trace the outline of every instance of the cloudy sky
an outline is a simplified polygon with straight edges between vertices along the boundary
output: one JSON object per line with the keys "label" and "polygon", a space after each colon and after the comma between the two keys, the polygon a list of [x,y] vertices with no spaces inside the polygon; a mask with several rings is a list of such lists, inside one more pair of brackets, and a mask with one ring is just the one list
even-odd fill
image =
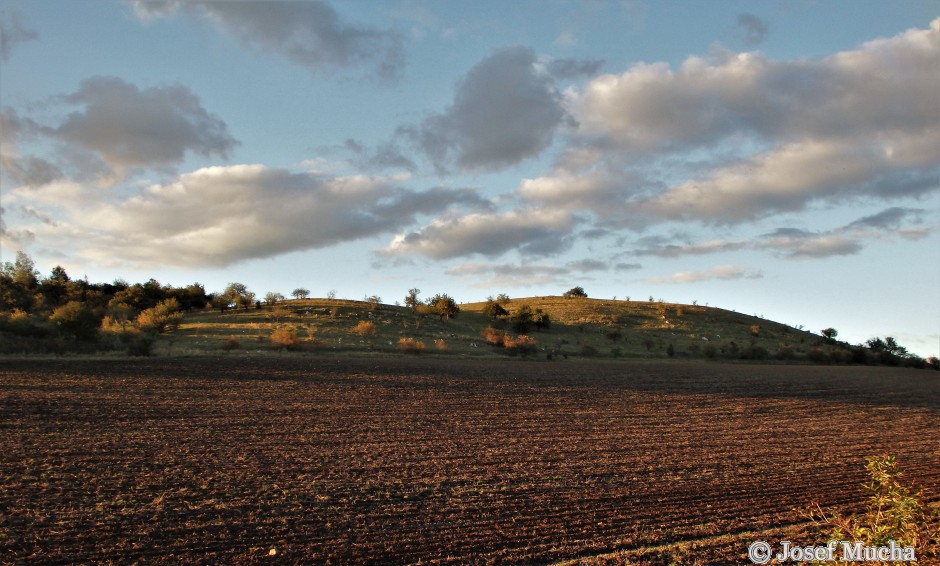
{"label": "cloudy sky", "polygon": [[392,303],[413,287],[471,302],[502,291],[512,296],[555,295],[579,284],[593,297],[709,304],[818,330],[832,325],[851,343],[889,334],[923,356],[940,352],[940,5],[935,0],[867,1],[706,2],[553,0],[485,1],[288,1],[0,0],[0,73],[2,260],[26,250],[45,274],[56,264],[94,281],[155,279],[174,286],[200,281],[212,292],[238,280],[260,294],[302,287],[353,299],[375,294]]}

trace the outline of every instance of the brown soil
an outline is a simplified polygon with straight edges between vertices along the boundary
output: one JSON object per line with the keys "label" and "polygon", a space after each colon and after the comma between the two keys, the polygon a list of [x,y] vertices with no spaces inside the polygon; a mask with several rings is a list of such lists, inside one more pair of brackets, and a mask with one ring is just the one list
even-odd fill
{"label": "brown soil", "polygon": [[[805,530],[803,511],[813,502],[852,509],[863,503],[864,456],[889,452],[897,457],[907,477],[936,496],[940,490],[940,384],[936,372],[881,368],[706,364],[474,361],[409,358],[383,360],[288,357],[204,359],[0,361],[0,563],[67,562],[132,562],[241,563],[280,559],[290,562],[537,562],[585,558],[697,540],[702,553],[688,563],[746,563],[746,541]],[[650,564],[677,558],[646,552]]]}

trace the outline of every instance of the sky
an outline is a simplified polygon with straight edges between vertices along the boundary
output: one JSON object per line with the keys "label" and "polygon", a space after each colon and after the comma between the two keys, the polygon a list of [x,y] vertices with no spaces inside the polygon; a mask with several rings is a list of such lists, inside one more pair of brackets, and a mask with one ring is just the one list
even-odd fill
{"label": "sky", "polygon": [[0,0],[0,261],[11,261],[19,249],[30,254],[43,275],[59,264],[74,278],[159,282],[178,286],[200,281],[211,293],[237,280],[260,295],[308,288],[313,295],[400,302],[411,287],[472,303],[503,292],[515,297],[557,295],[579,285],[592,297],[708,304],[817,331],[831,326],[850,344],[888,335],[921,356],[940,355],[940,1],[662,1],[534,0],[472,2],[416,0],[288,1]]}

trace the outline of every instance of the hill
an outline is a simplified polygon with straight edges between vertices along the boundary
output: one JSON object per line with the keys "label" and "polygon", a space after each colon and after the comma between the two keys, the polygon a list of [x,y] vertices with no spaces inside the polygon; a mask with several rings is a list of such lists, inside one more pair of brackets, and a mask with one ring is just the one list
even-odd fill
{"label": "hill", "polygon": [[[403,351],[478,357],[521,355],[551,359],[574,357],[617,358],[701,358],[807,360],[815,362],[851,362],[850,347],[786,325],[713,307],[669,303],[552,297],[532,297],[507,300],[500,304],[509,314],[493,318],[484,315],[486,302],[462,304],[458,316],[446,320],[422,305],[419,309],[358,301],[327,299],[290,300],[250,309],[188,313],[176,331],[158,337],[155,352],[173,355],[202,354],[221,351],[259,353],[281,350],[316,351],[367,355]],[[518,313],[527,311],[549,316],[547,328],[520,321]]]}

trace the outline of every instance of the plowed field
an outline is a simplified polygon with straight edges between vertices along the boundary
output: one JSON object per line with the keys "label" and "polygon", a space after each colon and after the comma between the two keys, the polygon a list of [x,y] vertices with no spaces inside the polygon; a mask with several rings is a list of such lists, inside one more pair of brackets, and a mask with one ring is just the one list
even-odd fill
{"label": "plowed field", "polygon": [[864,456],[889,452],[897,457],[907,477],[937,495],[940,491],[940,385],[937,372],[882,368],[658,363],[635,364],[407,359],[381,360],[286,357],[208,359],[0,361],[0,563],[69,562],[243,563],[261,561],[322,562],[548,562],[630,551],[684,541],[701,541],[701,551],[688,561],[746,563],[746,542],[802,526],[802,511],[812,502],[851,508],[863,503]]}

